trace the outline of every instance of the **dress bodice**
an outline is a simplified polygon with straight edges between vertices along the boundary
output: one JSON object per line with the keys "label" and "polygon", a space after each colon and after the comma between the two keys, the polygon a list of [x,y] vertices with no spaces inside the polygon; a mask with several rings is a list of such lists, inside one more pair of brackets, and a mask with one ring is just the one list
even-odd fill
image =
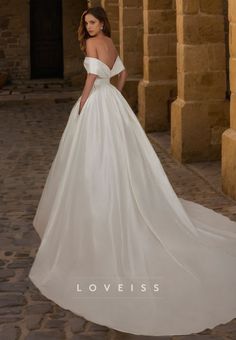
{"label": "dress bodice", "polygon": [[85,57],[84,62],[84,66],[88,74],[89,73],[95,74],[100,78],[107,78],[108,80],[112,77],[116,75],[125,69],[125,68],[119,56],[120,55],[118,55],[113,65],[112,69],[108,68],[110,67],[97,58],[93,57]]}

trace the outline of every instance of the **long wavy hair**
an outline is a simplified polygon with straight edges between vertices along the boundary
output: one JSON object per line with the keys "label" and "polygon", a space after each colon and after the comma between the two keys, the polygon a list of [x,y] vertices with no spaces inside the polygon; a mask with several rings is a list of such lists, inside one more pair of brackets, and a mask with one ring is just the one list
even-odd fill
{"label": "long wavy hair", "polygon": [[103,7],[99,6],[95,6],[97,7],[93,7],[89,8],[83,12],[80,20],[80,24],[78,28],[78,39],[80,43],[80,47],[82,51],[86,54],[86,40],[91,37],[90,36],[86,28],[85,19],[85,15],[87,14],[91,14],[101,22],[103,23],[103,32],[106,36],[111,37],[111,27],[106,13]]}

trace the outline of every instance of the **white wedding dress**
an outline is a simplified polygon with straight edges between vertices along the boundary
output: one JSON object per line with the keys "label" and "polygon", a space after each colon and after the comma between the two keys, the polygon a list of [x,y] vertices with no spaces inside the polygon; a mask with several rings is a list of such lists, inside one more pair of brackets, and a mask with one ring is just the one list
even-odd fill
{"label": "white wedding dress", "polygon": [[59,305],[88,320],[120,331],[142,335],[173,335],[188,334],[201,331],[229,321],[236,317],[236,222],[199,204],[179,198],[174,191],[153,148],[133,111],[117,88],[110,83],[110,78],[123,70],[124,66],[118,55],[112,70],[100,60],[92,57],[85,57],[84,65],[88,73],[92,73],[97,75],[94,85],[86,102],[79,116],[80,97],[72,109],[47,178],[33,223],[41,239],[41,243],[30,271],[29,276],[42,294]]}

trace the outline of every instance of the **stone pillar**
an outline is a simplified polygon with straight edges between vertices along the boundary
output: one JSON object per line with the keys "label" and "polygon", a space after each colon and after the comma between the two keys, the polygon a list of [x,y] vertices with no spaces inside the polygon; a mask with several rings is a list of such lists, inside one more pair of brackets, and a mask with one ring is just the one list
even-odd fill
{"label": "stone pillar", "polygon": [[105,10],[107,14],[111,27],[112,35],[112,39],[118,51],[119,51],[119,1],[117,0],[102,0],[101,4],[102,6]]}
{"label": "stone pillar", "polygon": [[144,70],[143,79],[139,84],[139,108],[138,117],[141,124],[146,132],[167,130],[169,127],[168,103],[171,97],[176,97],[176,17],[175,0],[158,1],[148,0],[144,0],[143,5],[144,9],[143,13],[144,23],[144,55],[143,60]]}
{"label": "stone pillar", "polygon": [[225,193],[229,195],[234,199],[236,199],[236,0],[229,0],[229,34],[230,56],[230,88],[231,92],[230,111],[230,128],[225,131],[222,136],[222,188]]}
{"label": "stone pillar", "polygon": [[[227,100],[229,101],[230,97],[230,93],[229,74],[229,36],[229,28],[228,9],[228,0],[223,0],[224,5],[224,22],[225,40],[226,58],[226,78],[227,82],[226,95]],[[229,103],[228,104],[229,106]]]}
{"label": "stone pillar", "polygon": [[135,112],[137,112],[138,102],[138,83],[142,76],[143,72],[143,19],[142,0],[119,0],[119,29],[120,51],[120,55],[126,67],[128,72],[128,77],[124,89],[124,94],[129,103]]}
{"label": "stone pillar", "polygon": [[171,148],[173,156],[182,162],[187,162],[220,159],[221,149],[221,137],[223,132],[229,125],[229,115],[227,103],[225,100],[226,92],[226,73],[225,54],[223,0],[208,1],[204,0],[176,0],[177,8],[177,64],[178,86],[178,99],[172,104],[171,121]]}

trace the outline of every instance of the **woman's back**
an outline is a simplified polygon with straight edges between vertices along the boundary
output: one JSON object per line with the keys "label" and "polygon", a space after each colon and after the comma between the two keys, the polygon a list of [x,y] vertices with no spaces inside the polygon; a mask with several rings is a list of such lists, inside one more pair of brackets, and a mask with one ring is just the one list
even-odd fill
{"label": "woman's back", "polygon": [[118,53],[114,44],[111,38],[106,36],[102,36],[104,37],[97,37],[91,38],[95,41],[94,42],[97,52],[97,58],[107,65],[110,69],[112,68],[117,57]]}

